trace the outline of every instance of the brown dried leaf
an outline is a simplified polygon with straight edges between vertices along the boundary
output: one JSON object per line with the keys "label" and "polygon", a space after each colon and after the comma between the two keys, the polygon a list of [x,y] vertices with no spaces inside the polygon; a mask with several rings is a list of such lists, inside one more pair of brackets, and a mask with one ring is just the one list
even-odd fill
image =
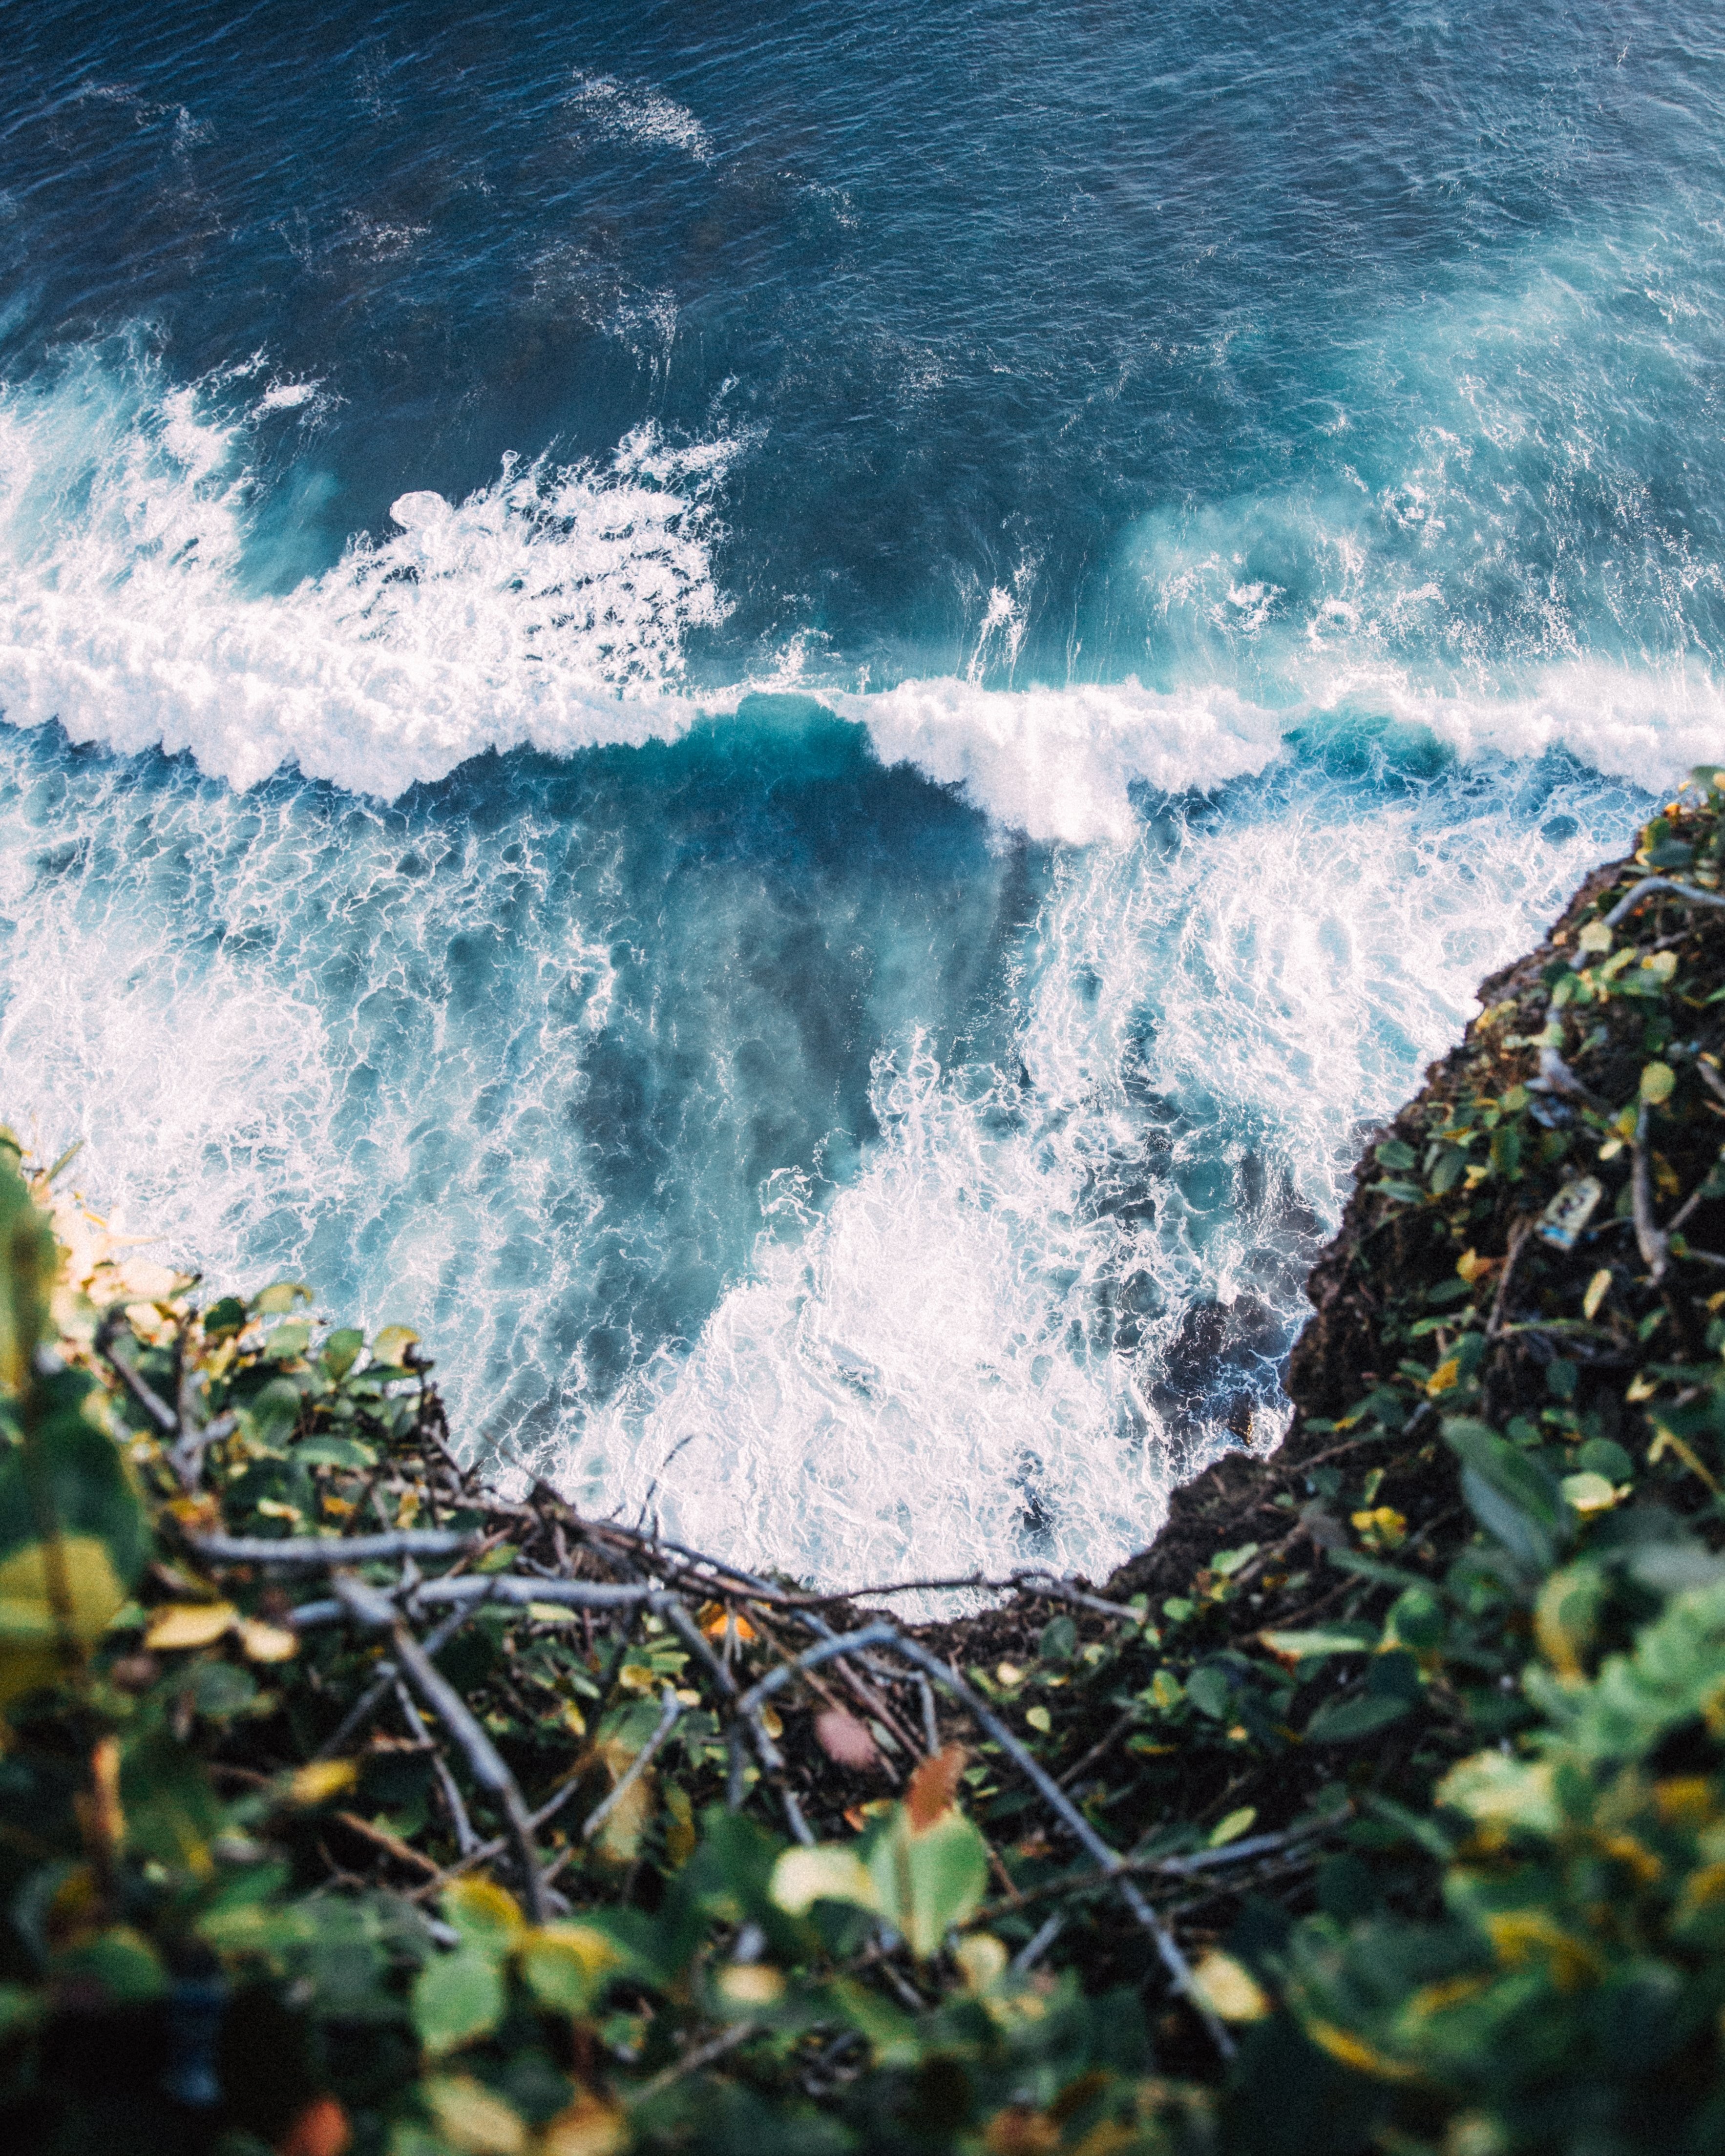
{"label": "brown dried leaf", "polygon": [[297,2115],[282,2140],[276,2144],[280,2156],[343,2156],[352,2140],[351,2128],[344,2109],[337,2099],[326,2094],[313,2099]]}
{"label": "brown dried leaf", "polygon": [[935,1825],[952,1804],[967,1756],[963,1746],[949,1745],[936,1756],[923,1762],[913,1774],[906,1801],[908,1824],[913,1833],[923,1833]]}
{"label": "brown dried leaf", "polygon": [[871,1733],[862,1722],[843,1708],[829,1708],[816,1717],[814,1731],[824,1752],[838,1764],[860,1772],[873,1768],[880,1765],[880,1753]]}

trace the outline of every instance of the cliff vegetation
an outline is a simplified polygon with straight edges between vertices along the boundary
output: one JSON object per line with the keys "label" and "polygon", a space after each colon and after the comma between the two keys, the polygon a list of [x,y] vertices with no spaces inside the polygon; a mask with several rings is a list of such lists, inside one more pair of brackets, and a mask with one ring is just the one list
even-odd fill
{"label": "cliff vegetation", "polygon": [[0,2128],[18,2149],[265,2156],[765,2156],[887,2151],[939,2156],[1584,2156],[1716,2150],[1725,2133],[1725,777],[1706,770],[1644,834],[1636,856],[1591,878],[1542,947],[1486,985],[1484,1012],[1375,1146],[1311,1289],[1316,1314],[1292,1360],[1293,1430],[1274,1456],[1232,1454],[1181,1494],[1157,1543],[1106,1584],[1022,1575],[996,1607],[946,1627],[896,1621],[891,1590],[824,1598],[533,1494],[506,1502],[459,1464],[421,1342],[327,1322],[300,1282],[218,1296],[127,1250],[8,1134],[0,1159]]}

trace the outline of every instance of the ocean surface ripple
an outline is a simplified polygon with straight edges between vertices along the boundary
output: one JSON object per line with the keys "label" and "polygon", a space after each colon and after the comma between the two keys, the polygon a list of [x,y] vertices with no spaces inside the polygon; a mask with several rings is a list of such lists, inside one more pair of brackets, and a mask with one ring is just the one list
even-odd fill
{"label": "ocean surface ripple", "polygon": [[471,1448],[629,1516],[821,1581],[1050,1563],[1097,1572],[1154,1533],[1173,1483],[1223,1445],[1273,1441],[1304,1275],[1361,1142],[1466,1020],[1475,989],[1693,762],[1724,756],[1725,39],[1647,5],[1123,8],[1016,4],[649,7],[287,8],[40,5],[13,28],[0,179],[0,1103],[52,1149],[82,1135],[86,1189],[220,1280],[305,1272],[331,1307],[422,1327]]}

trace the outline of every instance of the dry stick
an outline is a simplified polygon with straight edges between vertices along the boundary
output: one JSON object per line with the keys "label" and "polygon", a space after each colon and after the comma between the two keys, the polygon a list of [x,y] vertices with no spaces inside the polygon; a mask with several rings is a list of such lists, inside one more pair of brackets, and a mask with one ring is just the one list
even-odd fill
{"label": "dry stick", "polygon": [[685,2055],[683,2058],[664,2069],[636,2090],[627,2093],[625,2100],[633,2109],[655,2097],[687,2075],[712,2063],[759,2032],[757,2024],[746,2021],[734,2025]]}
{"label": "dry stick", "polygon": [[298,1568],[333,1568],[403,1558],[450,1556],[480,1547],[481,1537],[444,1530],[399,1530],[389,1533],[347,1537],[319,1536],[279,1539],[211,1535],[188,1535],[184,1538],[192,1552],[214,1563],[247,1563]]}
{"label": "dry stick", "polygon": [[1662,876],[1654,875],[1641,879],[1604,916],[1604,926],[1614,930],[1643,897],[1656,889],[1667,891],[1689,902],[1725,910],[1725,896],[1714,895]]}
{"label": "dry stick", "polygon": [[1520,1258],[1532,1235],[1534,1223],[1524,1221],[1512,1233],[1507,1247],[1503,1267],[1488,1321],[1486,1336],[1488,1340],[1496,1338],[1502,1329],[1510,1289]]}
{"label": "dry stick", "polygon": [[[1116,1884],[1134,1918],[1149,1933],[1178,1993],[1195,2009],[1224,2058],[1232,2056],[1235,2047],[1227,2030],[1201,1994],[1176,1941],[1126,1874],[1128,1861],[1103,1840],[1036,1759],[963,1678],[918,1643],[897,1634],[891,1625],[877,1623],[857,1633],[818,1643],[798,1660],[803,1667],[867,1645],[887,1645],[958,1699],[982,1728],[1002,1748],[1090,1855]],[[739,1712],[755,1707],[792,1678],[794,1669],[783,1666],[762,1678],[738,1702]]]}
{"label": "dry stick", "polygon": [[[885,1701],[865,1687],[842,1660],[837,1665],[839,1673],[865,1712],[878,1716],[913,1755],[916,1744]],[[752,1620],[755,1629],[782,1661],[792,1660],[789,1652],[757,1609]],[[838,1697],[818,1677],[810,1675],[809,1681],[814,1690],[831,1708],[842,1712]],[[876,1753],[881,1764],[896,1788],[903,1778],[884,1753]],[[829,1631],[816,1620],[815,1626],[824,1633]]]}
{"label": "dry stick", "polygon": [[121,1320],[105,1319],[97,1335],[96,1349],[115,1370],[129,1393],[163,1435],[172,1436],[179,1435],[178,1418],[148,1383],[119,1353],[116,1337]]}
{"label": "dry stick", "polygon": [[458,1847],[464,1856],[470,1854],[480,1843],[454,1777],[440,1750],[437,1749],[405,1684],[397,1676],[393,1686],[409,1730],[432,1748],[434,1772],[455,1832]]}
{"label": "dry stick", "polygon": [[[479,1845],[439,1872],[437,1878],[424,1888],[415,1889],[411,1897],[417,1900],[439,1891],[449,1881],[502,1853],[510,1845],[510,1836],[501,1835]],[[584,1754],[554,1794],[529,1815],[529,1825],[536,1833],[569,1802],[578,1789],[592,1756]],[[574,1851],[567,1849],[546,1867],[542,1876],[548,1887]]]}
{"label": "dry stick", "polygon": [[1064,1771],[1058,1779],[1061,1787],[1070,1786],[1104,1756],[1138,1718],[1138,1708],[1134,1705],[1123,1711],[1105,1734],[1071,1767]]}
{"label": "dry stick", "polygon": [[[758,1703],[745,1707],[733,1674],[712,1649],[686,1607],[675,1596],[667,1595],[655,1604],[702,1663],[727,1699],[732,1702],[732,1727],[726,1738],[729,1752],[726,1801],[730,1810],[740,1810],[745,1794],[741,1748],[736,1737],[736,1721],[742,1720],[765,1774],[783,1774],[785,1762],[761,1722]],[[779,1790],[782,1808],[793,1839],[804,1846],[814,1846],[815,1840],[793,1793],[782,1783]],[[783,1666],[787,1677],[791,1666]]]}
{"label": "dry stick", "polygon": [[357,1814],[343,1810],[333,1815],[344,1827],[410,1867],[438,1874],[435,1861],[393,1835],[367,1822]]}
{"label": "dry stick", "polygon": [[1633,1218],[1639,1250],[1656,1286],[1662,1281],[1670,1260],[1666,1238],[1658,1227],[1654,1210],[1646,1138],[1649,1110],[1644,1100],[1638,1111],[1632,1142],[1632,1193]]}
{"label": "dry stick", "polygon": [[591,1840],[645,1771],[657,1751],[670,1734],[684,1709],[673,1691],[668,1686],[662,1691],[660,1719],[642,1749],[607,1796],[590,1812],[579,1831],[583,1842]]}
{"label": "dry stick", "polygon": [[953,1693],[1018,1767],[1099,1865],[1112,1876],[1132,1916],[1151,1937],[1176,1989],[1196,2012],[1223,2058],[1232,2058],[1235,2047],[1228,2030],[1202,1994],[1173,1933],[1142,1897],[1129,1877],[1120,1876],[1127,1861],[1100,1835],[1026,1748],[963,1680],[916,1642],[900,1637],[893,1650],[922,1667],[932,1680]]}
{"label": "dry stick", "polygon": [[1725,1080],[1702,1059],[1697,1057],[1692,1067],[1707,1086],[1721,1101],[1725,1101]]}
{"label": "dry stick", "polygon": [[390,1628],[393,1656],[398,1667],[460,1745],[476,1780],[501,1803],[508,1821],[526,1885],[528,1914],[535,1926],[546,1922],[547,1912],[539,1865],[532,1845],[531,1824],[517,1784],[485,1730],[385,1597],[356,1579],[338,1577],[333,1584],[355,1617],[364,1624]]}
{"label": "dry stick", "polygon": [[[347,1743],[364,1727],[388,1695],[398,1674],[394,1664],[386,1658],[378,1666],[371,1684],[326,1741],[311,1756],[314,1762],[340,1755]],[[445,1620],[429,1636],[425,1643],[427,1654],[435,1656],[470,1613],[460,1609]]]}
{"label": "dry stick", "polygon": [[1018,1571],[1001,1579],[980,1574],[891,1582],[824,1594],[796,1594],[773,1586],[766,1580],[675,1542],[614,1522],[581,1522],[581,1532],[628,1540],[641,1548],[673,1553],[716,1577],[737,1581],[753,1597],[775,1606],[793,1609],[808,1609],[912,1592],[970,1589],[997,1592],[1023,1590],[1068,1600],[1103,1614],[1137,1621],[1142,1614],[1127,1606],[1096,1597],[1065,1579],[1038,1571]]}
{"label": "dry stick", "polygon": [[969,1921],[972,1925],[987,1925],[1000,1917],[1045,1900],[1099,1891],[1111,1887],[1122,1873],[1148,1880],[1161,1878],[1177,1879],[1217,1869],[1233,1862],[1247,1861],[1281,1853],[1291,1856],[1329,1830],[1327,1823],[1302,1830],[1254,1836],[1214,1851],[1200,1851],[1182,1857],[1123,1859],[1120,1872],[1097,1871],[1074,1873],[1020,1890],[1014,1902],[998,1901],[981,1906]]}

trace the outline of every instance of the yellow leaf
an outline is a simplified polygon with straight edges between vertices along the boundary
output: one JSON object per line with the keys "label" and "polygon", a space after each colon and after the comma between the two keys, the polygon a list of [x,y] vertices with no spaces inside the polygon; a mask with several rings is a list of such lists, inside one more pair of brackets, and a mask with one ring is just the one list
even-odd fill
{"label": "yellow leaf", "polygon": [[372,1363],[388,1367],[401,1367],[407,1349],[418,1342],[420,1336],[410,1327],[398,1325],[384,1327],[372,1338],[370,1349]]}
{"label": "yellow leaf", "polygon": [[571,2015],[586,2015],[598,1997],[611,1974],[623,1965],[624,1957],[613,1939],[593,1926],[567,1922],[527,1932],[519,1948],[521,1973],[542,2005]]}
{"label": "yellow leaf", "polygon": [[622,2112],[583,2088],[572,2103],[546,2125],[537,2143],[538,2156],[617,2156],[628,2146],[630,2134],[626,2118]]}
{"label": "yellow leaf", "polygon": [[1603,1974],[1603,1962],[1594,1948],[1567,1933],[1543,1911],[1527,1909],[1488,1913],[1482,1920],[1500,1961],[1508,1967],[1517,1968],[1545,1963],[1556,1989],[1567,1994]]}
{"label": "yellow leaf", "polygon": [[526,2124],[508,2103],[470,2076],[434,2077],[424,2085],[424,2095],[444,2138],[466,2156],[525,2156],[529,2144]]}
{"label": "yellow leaf", "polygon": [[770,1738],[776,1742],[782,1738],[783,1734],[783,1724],[781,1717],[771,1704],[762,1706],[760,1711],[762,1723]]}
{"label": "yellow leaf", "polygon": [[1046,1707],[1039,1704],[1032,1707],[1026,1711],[1025,1720],[1029,1726],[1045,1735],[1051,1731],[1051,1717]]}
{"label": "yellow leaf", "polygon": [[1460,1364],[1458,1358],[1450,1358],[1443,1362],[1434,1370],[1425,1388],[1428,1396],[1435,1398],[1455,1386],[1459,1381]]}
{"label": "yellow leaf", "polygon": [[665,1802],[669,1820],[665,1834],[665,1859],[673,1870],[680,1869],[693,1854],[698,1840],[694,1823],[691,1801],[685,1789],[673,1783],[665,1789]]}
{"label": "yellow leaf", "polygon": [[1481,1257],[1470,1247],[1456,1261],[1455,1271],[1471,1286],[1496,1269],[1502,1261]]}
{"label": "yellow leaf", "polygon": [[[619,1865],[634,1861],[653,1812],[656,1777],[649,1768],[623,1794],[599,1830],[594,1845],[603,1857]],[[638,1751],[611,1740],[597,1748],[615,1784],[622,1780]]]}
{"label": "yellow leaf", "polygon": [[332,1759],[311,1762],[294,1772],[287,1788],[288,1800],[297,1805],[309,1807],[322,1804],[352,1786],[358,1778],[357,1763],[351,1759]]}
{"label": "yellow leaf", "polygon": [[258,1662],[272,1663],[287,1661],[298,1654],[299,1637],[292,1630],[259,1620],[241,1618],[237,1626],[246,1656]]}
{"label": "yellow leaf", "polygon": [[1614,933],[1602,919],[1589,922],[1581,931],[1577,939],[1579,949],[1590,952],[1604,953],[1610,951]]}
{"label": "yellow leaf", "polygon": [[1377,2079],[1392,2082],[1415,2082],[1421,2077],[1418,2067],[1386,2055],[1363,2040],[1322,2019],[1301,2015],[1301,2026],[1307,2036],[1332,2056],[1354,2070]]}
{"label": "yellow leaf", "polygon": [[1020,1668],[1009,1661],[1003,1661],[997,1666],[995,1672],[996,1680],[1004,1688],[1013,1688],[1023,1681],[1024,1672]]}
{"label": "yellow leaf", "polygon": [[153,1613],[143,1643],[146,1649],[154,1651],[203,1647],[222,1637],[235,1624],[239,1613],[230,1602],[165,1605]]}
{"label": "yellow leaf", "polygon": [[1005,1974],[1009,1965],[1008,1949],[1003,1942],[990,1933],[978,1932],[960,1939],[953,1948],[953,1958],[962,1972],[967,1989],[981,1994],[991,1989]]}
{"label": "yellow leaf", "polygon": [[488,1878],[471,1877],[455,1881],[446,1892],[444,1904],[445,1915],[463,1933],[482,1943],[506,1946],[520,1938],[526,1928],[518,1904],[508,1892]]}
{"label": "yellow leaf", "polygon": [[126,1600],[105,1543],[94,1536],[62,1536],[54,1545],[29,1544],[0,1563],[0,1707],[33,1690],[53,1684],[65,1673],[63,1631],[74,1648],[84,1649],[97,1640]]}
{"label": "yellow leaf", "polygon": [[784,1852],[775,1864],[768,1892],[776,1905],[793,1917],[803,1916],[817,1900],[826,1899],[875,1911],[879,1905],[877,1892],[871,1876],[854,1850],[839,1844],[812,1848],[793,1848]]}
{"label": "yellow leaf", "polygon": [[783,1996],[786,1981],[781,1971],[764,1963],[730,1965],[721,1972],[716,1981],[716,1989],[726,2005],[755,2010],[773,2005]]}
{"label": "yellow leaf", "polygon": [[1594,1319],[1611,1284],[1612,1276],[1609,1268],[1599,1268],[1591,1277],[1584,1298],[1583,1307],[1584,1318],[1589,1322]]}
{"label": "yellow leaf", "polygon": [[1651,1105],[1661,1105],[1670,1098],[1674,1086],[1675,1075],[1671,1066],[1662,1061],[1656,1060],[1648,1063],[1642,1069],[1640,1083],[1640,1099]]}
{"label": "yellow leaf", "polygon": [[1610,1509],[1618,1502],[1617,1491],[1606,1477],[1596,1472],[1586,1471],[1563,1477],[1560,1486],[1565,1501],[1579,1513],[1587,1514]]}
{"label": "yellow leaf", "polygon": [[1252,2022],[1266,2018],[1271,2010],[1267,1996],[1252,1974],[1235,1958],[1214,1948],[1202,1958],[1193,1971],[1194,1984],[1203,1999],[1221,2020],[1239,2023]]}

